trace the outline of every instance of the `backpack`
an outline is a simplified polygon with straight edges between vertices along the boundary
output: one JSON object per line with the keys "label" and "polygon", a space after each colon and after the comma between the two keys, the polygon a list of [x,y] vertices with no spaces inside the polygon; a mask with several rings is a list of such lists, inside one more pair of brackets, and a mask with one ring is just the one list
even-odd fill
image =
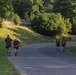
{"label": "backpack", "polygon": [[12,40],[10,38],[6,38],[5,41],[6,41],[6,45],[10,45]]}

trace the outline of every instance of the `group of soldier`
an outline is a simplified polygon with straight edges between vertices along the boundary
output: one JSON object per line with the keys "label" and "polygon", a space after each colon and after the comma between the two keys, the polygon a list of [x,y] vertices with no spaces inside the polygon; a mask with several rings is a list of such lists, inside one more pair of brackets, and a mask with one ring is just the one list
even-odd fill
{"label": "group of soldier", "polygon": [[63,53],[65,51],[66,41],[64,37],[61,39],[63,40],[57,39],[56,40],[57,51],[61,51],[62,48]]}
{"label": "group of soldier", "polygon": [[[16,38],[14,41],[9,37],[11,36],[7,35],[7,37],[5,39],[5,46],[7,50],[5,51],[7,51],[7,55],[10,56],[11,56],[11,50],[10,49],[12,44],[13,44],[14,50],[14,55],[17,56],[20,43]],[[62,49],[64,53],[65,50],[66,42],[65,38],[62,38],[62,40],[56,39],[56,41],[57,51],[61,51],[61,49]],[[13,42],[12,43],[12,41],[13,41]],[[62,47],[63,48],[61,48],[61,47]]]}
{"label": "group of soldier", "polygon": [[[14,50],[14,55],[17,56],[20,43],[16,38],[14,41],[9,37],[11,36],[7,35],[7,37],[5,39],[5,47],[7,50],[6,49],[7,53],[7,56],[11,56],[11,50],[10,49],[12,44],[13,44]],[[13,41],[13,42],[12,43],[12,41]]]}

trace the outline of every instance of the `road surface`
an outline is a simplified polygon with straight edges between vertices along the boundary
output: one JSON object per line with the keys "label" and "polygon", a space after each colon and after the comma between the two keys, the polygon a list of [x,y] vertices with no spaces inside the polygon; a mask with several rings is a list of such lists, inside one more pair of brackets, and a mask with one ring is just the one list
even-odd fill
{"label": "road surface", "polygon": [[[76,75],[76,54],[69,53],[67,52],[63,52],[61,49],[61,52],[57,52],[56,49],[55,43],[49,43],[45,44],[40,44],[25,46],[20,47],[18,56],[14,56],[14,52],[12,50],[12,56],[7,58],[15,65],[15,66],[18,71],[19,71],[21,75]],[[71,42],[73,43],[67,43],[67,45],[76,44],[76,42]]]}

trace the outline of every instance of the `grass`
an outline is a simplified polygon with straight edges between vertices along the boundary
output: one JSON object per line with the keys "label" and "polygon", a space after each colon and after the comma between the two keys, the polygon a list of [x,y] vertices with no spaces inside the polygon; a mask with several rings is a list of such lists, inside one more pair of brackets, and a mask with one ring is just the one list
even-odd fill
{"label": "grass", "polygon": [[46,37],[34,32],[33,29],[32,31],[30,27],[22,26],[17,26],[10,24],[11,25],[7,24],[9,25],[5,24],[3,28],[0,28],[0,75],[20,75],[18,72],[15,68],[13,64],[11,64],[11,63],[8,59],[6,55],[5,43],[4,39],[5,39],[7,35],[11,35],[9,36],[14,40],[16,38],[20,41],[21,45],[25,45],[34,44],[38,43],[36,44],[41,43],[46,43],[51,42],[51,38],[50,37]]}
{"label": "grass", "polygon": [[13,65],[9,62],[6,55],[6,51],[4,47],[4,43],[2,39],[0,39],[0,75],[20,75]]}
{"label": "grass", "polygon": [[73,46],[68,46],[66,47],[66,51],[74,53],[76,53],[76,45],[71,45]]}

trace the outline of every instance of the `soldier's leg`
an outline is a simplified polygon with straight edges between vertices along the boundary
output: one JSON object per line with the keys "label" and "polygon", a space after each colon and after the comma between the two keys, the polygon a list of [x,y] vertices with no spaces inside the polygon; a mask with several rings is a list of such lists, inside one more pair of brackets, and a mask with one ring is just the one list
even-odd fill
{"label": "soldier's leg", "polygon": [[11,56],[11,52],[10,47],[8,48],[9,56]]}
{"label": "soldier's leg", "polygon": [[11,56],[11,53],[10,48],[7,48],[7,56]]}
{"label": "soldier's leg", "polygon": [[63,47],[63,52],[65,52],[65,47]]}
{"label": "soldier's leg", "polygon": [[15,48],[15,55],[16,57],[18,53],[18,49],[16,48]]}
{"label": "soldier's leg", "polygon": [[58,45],[57,47],[57,52],[58,50]]}

